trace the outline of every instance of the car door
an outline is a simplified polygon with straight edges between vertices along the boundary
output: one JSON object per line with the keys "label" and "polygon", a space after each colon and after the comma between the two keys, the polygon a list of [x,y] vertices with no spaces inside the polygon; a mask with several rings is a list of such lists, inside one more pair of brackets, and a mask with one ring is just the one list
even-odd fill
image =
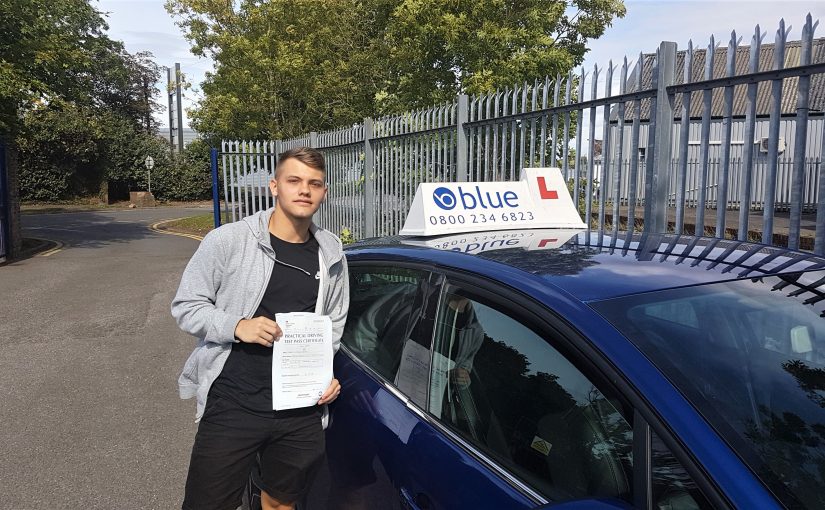
{"label": "car door", "polygon": [[[571,346],[570,332],[564,333],[526,310],[527,297],[520,297],[491,281],[466,281],[458,274],[449,276],[443,284],[435,316],[430,381],[426,411],[441,436],[450,439],[509,486],[541,503],[582,502],[614,508],[638,507],[693,509],[711,508],[700,489],[659,436],[614,385],[596,371]],[[469,495],[443,490],[441,473],[420,470],[410,474],[405,486],[411,494],[427,500],[430,508],[494,508],[477,499],[478,506],[467,505]],[[438,465],[437,451],[423,448],[414,452],[415,464],[425,466]]]}
{"label": "car door", "polygon": [[416,266],[350,262],[351,308],[340,351],[335,362],[335,374],[342,382],[343,390],[331,413],[332,422],[327,432],[327,455],[329,467],[329,490],[325,496],[313,495],[308,507],[341,509],[454,508],[531,508],[537,503],[472,456],[438,427],[426,412],[430,376],[431,340],[442,278]]}

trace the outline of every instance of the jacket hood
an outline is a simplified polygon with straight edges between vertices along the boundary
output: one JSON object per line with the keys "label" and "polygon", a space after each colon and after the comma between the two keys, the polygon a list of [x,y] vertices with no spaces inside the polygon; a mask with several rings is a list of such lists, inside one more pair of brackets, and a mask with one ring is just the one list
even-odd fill
{"label": "jacket hood", "polygon": [[[340,262],[343,257],[343,250],[341,242],[338,237],[327,230],[311,223],[310,227],[310,231],[317,241],[323,258],[328,268],[334,264]],[[270,208],[256,213],[241,219],[247,225],[258,242],[265,250],[273,251],[269,238],[268,222],[274,210],[274,206]]]}

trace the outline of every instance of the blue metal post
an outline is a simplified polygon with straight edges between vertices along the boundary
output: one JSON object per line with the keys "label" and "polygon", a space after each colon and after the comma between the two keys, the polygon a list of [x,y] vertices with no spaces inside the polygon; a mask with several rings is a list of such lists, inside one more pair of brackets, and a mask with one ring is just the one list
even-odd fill
{"label": "blue metal post", "polygon": [[10,236],[10,226],[9,193],[6,166],[6,148],[0,141],[0,259],[4,259],[9,257],[11,241]]}
{"label": "blue metal post", "polygon": [[212,177],[212,191],[213,205],[214,225],[216,229],[221,226],[220,207],[220,203],[218,185],[218,148],[211,148],[210,154]]}

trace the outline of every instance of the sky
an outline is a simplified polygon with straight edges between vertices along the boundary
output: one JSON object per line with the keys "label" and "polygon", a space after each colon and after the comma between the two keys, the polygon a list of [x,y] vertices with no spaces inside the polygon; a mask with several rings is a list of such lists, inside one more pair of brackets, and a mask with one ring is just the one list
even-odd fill
{"label": "sky", "polygon": [[[811,13],[815,21],[822,18],[822,24],[815,32],[815,36],[825,37],[825,0],[626,0],[627,14],[623,19],[617,19],[601,38],[590,42],[584,65],[588,74],[596,63],[603,69],[611,59],[616,66],[627,55],[631,67],[640,52],[652,53],[662,41],[676,41],[679,49],[686,48],[688,41],[692,39],[695,47],[706,48],[711,35],[716,36],[716,42],[726,46],[734,29],[742,39],[742,45],[749,45],[757,23],[767,35],[763,42],[773,42],[780,18],[784,18],[787,26],[792,26],[789,40],[799,39],[806,14]],[[177,61],[193,88],[185,92],[184,109],[192,107],[200,96],[199,85],[213,65],[211,59],[194,57],[190,52],[188,43],[170,15],[164,10],[164,0],[96,0],[98,9],[107,14],[110,37],[123,41],[129,52],[152,51],[158,65],[173,67]],[[168,125],[168,113],[165,109],[156,116],[162,125]],[[184,126],[189,124],[184,113]]]}

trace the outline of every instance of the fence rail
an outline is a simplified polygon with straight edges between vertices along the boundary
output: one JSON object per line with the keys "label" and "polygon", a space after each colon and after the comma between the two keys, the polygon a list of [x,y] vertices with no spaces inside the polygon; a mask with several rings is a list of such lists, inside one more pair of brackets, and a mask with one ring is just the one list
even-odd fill
{"label": "fence rail", "polygon": [[[394,234],[399,231],[419,182],[516,180],[524,166],[559,166],[577,195],[590,198],[579,201],[579,212],[597,228],[618,232],[620,222],[608,218],[626,217],[628,228],[635,230],[638,217],[649,232],[685,231],[686,209],[695,209],[695,224],[713,236],[724,237],[732,225],[740,240],[746,240],[755,217],[761,225],[761,242],[773,243],[777,212],[781,210],[789,248],[800,248],[803,214],[816,214],[814,252],[825,255],[825,129],[822,114],[825,108],[825,39],[813,39],[815,25],[808,15],[799,41],[790,41],[782,21],[773,44],[763,44],[764,35],[757,26],[749,47],[741,47],[735,32],[726,48],[718,48],[712,37],[707,48],[678,51],[675,43],[663,42],[654,54],[640,54],[633,67],[625,57],[623,63],[530,83],[479,96],[459,95],[453,103],[376,119],[365,119],[361,124],[321,133],[310,133],[294,139],[259,142],[223,141],[221,151],[224,199],[232,220],[272,205],[266,186],[281,151],[304,145],[319,148],[326,155],[330,191],[317,217],[319,224],[333,231],[349,230],[356,238]],[[716,209],[716,215],[705,215],[706,209]]]}

